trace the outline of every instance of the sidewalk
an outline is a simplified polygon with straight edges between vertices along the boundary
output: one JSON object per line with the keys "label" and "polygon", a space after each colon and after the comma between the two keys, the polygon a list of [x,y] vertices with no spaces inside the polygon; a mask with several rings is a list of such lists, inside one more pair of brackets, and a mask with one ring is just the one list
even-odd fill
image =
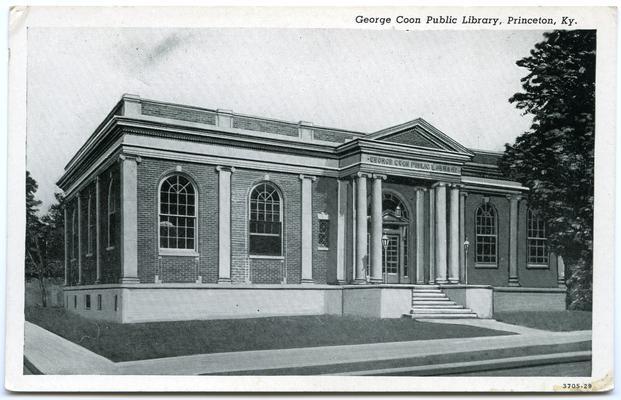
{"label": "sidewalk", "polygon": [[115,363],[80,346],[25,320],[24,356],[37,370],[44,374],[63,375],[71,375],[75,374],[86,375],[92,375],[115,374],[119,372]]}
{"label": "sidewalk", "polygon": [[446,324],[465,325],[489,329],[510,332],[522,335],[527,334],[535,334],[550,333],[548,331],[501,322],[493,319],[424,319],[418,321],[425,322]]}
{"label": "sidewalk", "polygon": [[374,361],[395,360],[468,351],[480,351],[543,345],[576,343],[591,340],[591,331],[561,332],[534,332],[526,331],[522,334],[487,337],[431,340],[318,347],[205,354],[115,363],[89,351],[33,324],[26,322],[26,337],[25,356],[38,370],[45,374],[83,374],[164,375],[186,375],[209,374],[282,368],[291,368]]}

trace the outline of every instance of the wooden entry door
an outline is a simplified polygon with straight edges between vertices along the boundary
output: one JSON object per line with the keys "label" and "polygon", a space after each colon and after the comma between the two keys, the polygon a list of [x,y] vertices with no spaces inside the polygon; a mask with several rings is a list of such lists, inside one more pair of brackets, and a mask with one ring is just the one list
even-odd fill
{"label": "wooden entry door", "polygon": [[400,283],[400,276],[403,270],[403,252],[401,236],[399,233],[384,233],[388,238],[388,246],[383,250],[382,273],[384,282],[389,283]]}

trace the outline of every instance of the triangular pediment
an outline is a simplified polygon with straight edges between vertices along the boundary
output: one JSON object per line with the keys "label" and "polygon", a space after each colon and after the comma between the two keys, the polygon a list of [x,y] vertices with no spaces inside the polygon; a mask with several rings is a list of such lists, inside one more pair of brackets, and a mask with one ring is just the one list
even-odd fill
{"label": "triangular pediment", "polygon": [[472,154],[469,150],[427,122],[421,118],[406,123],[391,127],[382,130],[371,134],[366,137],[367,139],[413,146],[424,148],[454,152],[468,154]]}
{"label": "triangular pediment", "polygon": [[444,149],[441,145],[435,142],[420,132],[420,129],[415,128],[409,129],[399,132],[390,135],[379,140],[396,143],[417,146],[422,147],[440,149]]}

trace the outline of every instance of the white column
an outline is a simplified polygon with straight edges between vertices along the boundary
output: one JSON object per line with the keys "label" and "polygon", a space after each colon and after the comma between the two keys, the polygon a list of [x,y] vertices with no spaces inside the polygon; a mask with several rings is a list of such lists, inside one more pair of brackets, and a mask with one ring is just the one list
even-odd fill
{"label": "white column", "polygon": [[429,272],[429,283],[431,284],[435,282],[435,190],[431,189],[429,192]]}
{"label": "white column", "polygon": [[446,209],[446,183],[441,182],[436,184],[435,185],[435,189],[436,201],[435,205],[436,209],[435,215],[436,225],[435,223],[436,237],[435,243],[436,275],[436,283],[447,283],[447,232]]}
{"label": "white column", "polygon": [[231,283],[231,191],[231,175],[234,170],[232,167],[218,166],[215,168],[218,172],[218,210],[219,214],[218,221],[219,246],[218,257],[218,283]]}
{"label": "white column", "polygon": [[64,252],[65,256],[64,269],[64,285],[67,286],[68,284],[69,260],[69,240],[70,240],[68,231],[70,222],[69,223],[68,217],[67,206],[65,203],[64,210]]}
{"label": "white column", "polygon": [[368,258],[367,239],[367,174],[362,173],[358,173],[356,177],[356,186],[357,190],[356,197],[356,259],[355,268],[356,272],[355,277],[355,283],[362,284],[366,283],[366,263]]}
{"label": "white column", "polygon": [[302,201],[301,208],[301,241],[302,249],[301,253],[302,275],[301,283],[313,283],[312,268],[313,268],[312,259],[313,232],[312,225],[312,183],[316,178],[312,176],[300,175],[302,185],[301,192]]}
{"label": "white column", "polygon": [[382,230],[383,226],[382,211],[382,181],[387,176],[374,174],[372,178],[371,221],[371,236],[370,240],[371,248],[371,283],[382,283]]}
{"label": "white column", "polygon": [[424,196],[426,188],[417,188],[416,193],[416,222],[415,220],[416,228],[416,284],[425,284],[424,257]]}
{"label": "white column", "polygon": [[509,260],[509,286],[520,286],[518,274],[517,251],[518,225],[518,203],[521,197],[518,195],[509,195],[508,198],[510,202],[510,215]]}
{"label": "white column", "polygon": [[459,232],[459,186],[454,184],[450,188],[450,229],[449,233],[450,237],[449,248],[449,283],[459,283],[459,255],[460,251]]}
{"label": "white column", "polygon": [[120,155],[121,167],[121,178],[120,182],[121,188],[121,244],[121,274],[120,283],[139,283],[138,275],[137,238],[137,164],[142,160],[138,157],[129,155]]}
{"label": "white column", "polygon": [[77,227],[78,235],[77,233],[78,241],[78,253],[77,257],[78,271],[78,285],[81,285],[83,283],[82,278],[82,228],[81,230],[82,222],[82,209],[81,194],[79,191],[77,194]]}
{"label": "white column", "polygon": [[336,275],[338,284],[345,284],[346,282],[345,270],[346,256],[345,248],[346,236],[346,223],[347,201],[347,182],[339,179],[337,182],[337,208],[338,206],[337,215],[337,266]]}
{"label": "white column", "polygon": [[101,283],[101,268],[100,245],[100,180],[98,175],[95,180],[95,214],[96,218],[95,225],[95,239],[96,241],[95,248],[96,256],[95,254],[96,266],[96,278],[95,283],[97,284]]}
{"label": "white column", "polygon": [[460,233],[460,265],[461,271],[460,276],[460,280],[465,283],[467,281],[465,280],[466,270],[465,272],[466,264],[464,244],[466,240],[465,223],[465,206],[466,198],[468,194],[463,189],[460,193],[460,213],[459,217]]}
{"label": "white column", "polygon": [[566,288],[565,273],[565,266],[563,258],[561,255],[557,256],[557,284],[559,288]]}

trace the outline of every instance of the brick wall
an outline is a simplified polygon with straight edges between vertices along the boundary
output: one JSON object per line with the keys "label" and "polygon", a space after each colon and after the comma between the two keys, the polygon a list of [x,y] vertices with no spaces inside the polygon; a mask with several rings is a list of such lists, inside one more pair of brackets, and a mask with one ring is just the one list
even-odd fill
{"label": "brick wall", "polygon": [[[163,282],[194,282],[200,274],[204,282],[217,283],[218,271],[218,175],[214,165],[208,165],[183,162],[178,162],[148,158],[144,158],[138,166],[138,275],[141,282],[146,283],[153,283],[158,273]],[[198,231],[197,241],[198,261],[196,256],[171,256],[159,254],[158,232],[159,214],[158,206],[159,186],[162,179],[174,173],[177,166],[181,167],[181,174],[191,179],[196,187],[198,195],[197,221]]]}
{"label": "brick wall", "polygon": [[[69,264],[67,281],[70,286],[78,284],[79,255],[81,254],[82,276],[82,285],[94,284],[96,280],[97,238],[95,221],[96,215],[96,186],[94,181],[85,186],[79,194],[67,202],[68,229],[69,257]],[[102,276],[101,283],[115,283],[119,281],[121,268],[120,261],[120,249],[118,245],[121,234],[121,225],[119,173],[118,165],[114,165],[100,175],[100,201],[99,205],[100,213],[100,242],[99,251],[101,272]],[[108,247],[108,196],[111,179],[117,210],[114,219],[113,227],[115,227],[111,233],[113,240],[117,245]],[[81,253],[77,252],[78,243],[76,246],[75,257],[72,257],[71,247],[73,242],[73,213],[75,209],[76,217],[75,229],[78,230],[78,221],[81,225],[79,245],[81,246]],[[89,208],[89,194],[91,199],[90,208],[93,227],[91,236],[92,246],[92,252],[88,252]],[[78,203],[78,195],[81,199],[81,205],[80,210],[77,209]],[[78,210],[81,218],[78,220]]]}
{"label": "brick wall", "polygon": [[193,108],[189,108],[170,105],[164,105],[142,101],[142,113],[143,115],[160,117],[200,123],[215,125],[216,121],[215,112]]}
{"label": "brick wall", "polygon": [[[286,275],[286,283],[299,283],[301,279],[301,232],[300,228],[301,220],[301,183],[298,175],[272,172],[266,172],[244,169],[236,169],[231,178],[231,190],[232,194],[231,209],[231,237],[232,243],[231,278],[233,282],[243,282],[250,280],[256,283],[280,283]],[[280,189],[284,199],[283,216],[283,253],[281,258],[256,258],[248,257],[248,200],[251,188],[266,178],[267,173],[270,182]]]}
{"label": "brick wall", "polygon": [[289,136],[298,137],[299,135],[297,125],[283,122],[268,121],[246,117],[234,116],[233,121],[233,128],[279,134]]}
{"label": "brick wall", "polygon": [[[121,229],[120,180],[120,170],[118,164],[116,164],[100,175],[100,256],[102,283],[114,283],[118,282],[121,276],[121,255],[120,251]],[[110,183],[111,179],[113,188],[112,193],[116,206],[117,211],[113,216],[113,228],[111,232],[113,245],[109,247],[108,238],[108,209],[110,189]]]}
{"label": "brick wall", "polygon": [[[317,283],[336,283],[337,237],[338,198],[337,187],[337,180],[333,178],[320,177],[312,184],[312,210],[312,228],[313,280]],[[329,245],[328,250],[319,250],[318,238],[319,226],[318,213],[326,213],[329,217]]]}
{"label": "brick wall", "polygon": [[[465,233],[471,245],[468,254],[468,284],[485,284],[495,286],[507,286],[509,277],[509,240],[510,218],[510,209],[509,200],[504,196],[492,196],[475,193],[469,193],[466,199],[465,210]],[[489,202],[495,207],[497,214],[497,264],[496,268],[478,268],[475,266],[476,244],[475,224],[476,218],[475,214],[478,207],[483,204],[483,199],[485,196],[489,197]]]}
{"label": "brick wall", "polygon": [[[80,194],[81,200],[81,220],[82,224],[81,237],[82,271],[82,284],[94,284],[96,279],[96,237],[95,226],[96,200],[95,183],[91,182]],[[91,241],[91,252],[89,252],[89,196],[90,198],[90,212],[91,224],[93,225],[90,239]]]}
{"label": "brick wall", "polygon": [[557,286],[557,279],[558,275],[556,255],[549,254],[549,263],[547,268],[530,268],[528,265],[528,258],[527,219],[528,203],[525,201],[520,201],[519,206],[518,231],[518,276],[521,286],[528,287],[553,287]]}
{"label": "brick wall", "polygon": [[352,139],[356,137],[355,135],[339,131],[318,128],[314,128],[313,136],[315,140],[320,140],[333,142],[342,143],[349,139]]}

